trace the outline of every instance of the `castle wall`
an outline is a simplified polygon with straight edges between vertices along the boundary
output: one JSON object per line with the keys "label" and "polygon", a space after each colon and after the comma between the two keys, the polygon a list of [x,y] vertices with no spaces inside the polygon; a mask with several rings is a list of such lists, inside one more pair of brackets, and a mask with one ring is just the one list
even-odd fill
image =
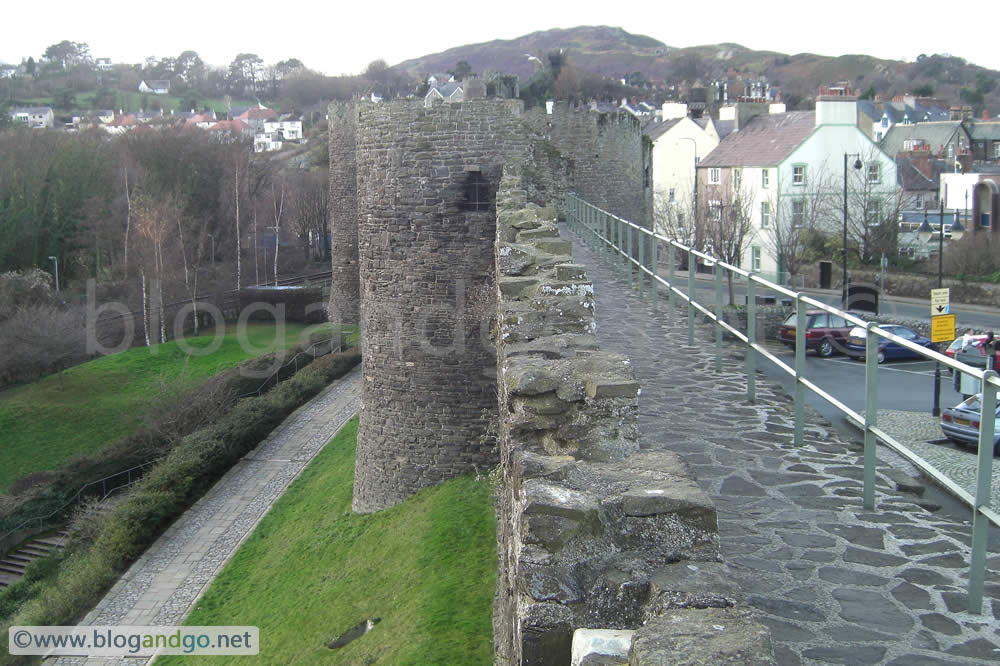
{"label": "castle wall", "polygon": [[356,111],[354,102],[333,102],[328,108],[330,175],[328,204],[330,229],[332,244],[331,252],[332,286],[328,308],[329,321],[339,323],[357,324],[360,320],[360,292],[358,246],[358,216],[356,150]]}
{"label": "castle wall", "polygon": [[[592,111],[587,107],[572,107],[564,103],[556,103],[550,115],[543,109],[535,109],[528,116],[534,129],[547,139],[558,151],[570,161],[572,170],[572,186],[577,194],[595,205],[642,226],[652,228],[652,157],[651,144],[644,138],[639,119],[625,111],[600,113]],[[552,202],[562,206],[562,201],[553,199]]]}
{"label": "castle wall", "polygon": [[[353,508],[357,511],[374,511],[393,505],[419,489],[475,469],[486,470],[497,461],[494,443],[486,437],[486,428],[495,410],[496,355],[489,337],[489,320],[495,309],[493,246],[496,220],[494,200],[504,159],[524,155],[528,139],[521,124],[521,102],[514,100],[478,100],[426,108],[417,103],[357,104],[357,185],[363,367],[364,381],[358,439]],[[485,197],[479,211],[471,200]]]}

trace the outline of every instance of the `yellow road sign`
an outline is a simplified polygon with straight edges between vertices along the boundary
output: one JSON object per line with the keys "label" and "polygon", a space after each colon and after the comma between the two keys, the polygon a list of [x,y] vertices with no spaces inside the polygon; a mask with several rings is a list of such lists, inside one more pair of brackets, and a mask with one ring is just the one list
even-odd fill
{"label": "yellow road sign", "polygon": [[955,339],[956,321],[956,316],[952,314],[944,315],[932,316],[932,331],[931,340],[936,343],[941,342],[949,342]]}

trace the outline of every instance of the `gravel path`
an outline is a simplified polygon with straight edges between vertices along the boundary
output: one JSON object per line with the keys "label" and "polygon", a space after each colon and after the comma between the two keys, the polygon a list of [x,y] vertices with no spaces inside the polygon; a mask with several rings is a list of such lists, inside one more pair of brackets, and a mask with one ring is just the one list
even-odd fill
{"label": "gravel path", "polygon": [[727,344],[722,373],[715,373],[712,329],[698,323],[695,346],[687,346],[686,310],[653,309],[650,303],[639,300],[625,279],[564,229],[564,237],[573,237],[575,259],[586,265],[594,284],[600,348],[629,354],[641,385],[640,424],[644,448],[667,448],[682,455],[717,505],[723,553],[745,598],[771,629],[779,664],[891,664],[895,666],[998,663],[1000,655],[1000,574],[1000,556],[989,553],[984,615],[966,613],[970,525],[928,511],[918,496],[900,493],[890,477],[897,469],[879,461],[875,513],[864,512],[861,501],[862,461],[860,447],[844,439],[818,414],[809,409],[804,446],[794,446],[792,401],[782,389],[759,375],[756,404],[746,403],[741,348]]}
{"label": "gravel path", "polygon": [[[290,484],[321,449],[358,410],[360,402],[360,366],[352,371],[291,415],[254,450],[237,463],[216,485],[169,528],[130,568],[80,624],[85,625],[180,625],[195,602],[240,545]],[[87,658],[58,658],[56,664],[82,664],[139,663],[143,660]]]}

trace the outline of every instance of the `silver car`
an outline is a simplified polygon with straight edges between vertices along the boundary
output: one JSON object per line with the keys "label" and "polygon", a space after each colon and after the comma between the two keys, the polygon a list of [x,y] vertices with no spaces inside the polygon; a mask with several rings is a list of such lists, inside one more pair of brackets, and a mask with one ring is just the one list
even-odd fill
{"label": "silver car", "polygon": [[[955,407],[947,408],[942,412],[940,425],[943,432],[947,438],[961,445],[978,448],[980,423],[981,407],[980,403],[981,395],[977,394],[967,399]],[[993,442],[994,446],[994,456],[1000,454],[1000,405],[998,405],[997,414],[995,421]]]}

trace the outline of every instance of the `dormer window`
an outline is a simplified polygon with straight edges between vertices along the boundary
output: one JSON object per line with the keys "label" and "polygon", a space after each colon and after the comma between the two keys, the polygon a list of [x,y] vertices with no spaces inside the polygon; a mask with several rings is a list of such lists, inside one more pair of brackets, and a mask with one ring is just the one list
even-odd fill
{"label": "dormer window", "polygon": [[888,128],[888,119],[887,115],[884,114],[881,119],[881,127],[884,129]]}

